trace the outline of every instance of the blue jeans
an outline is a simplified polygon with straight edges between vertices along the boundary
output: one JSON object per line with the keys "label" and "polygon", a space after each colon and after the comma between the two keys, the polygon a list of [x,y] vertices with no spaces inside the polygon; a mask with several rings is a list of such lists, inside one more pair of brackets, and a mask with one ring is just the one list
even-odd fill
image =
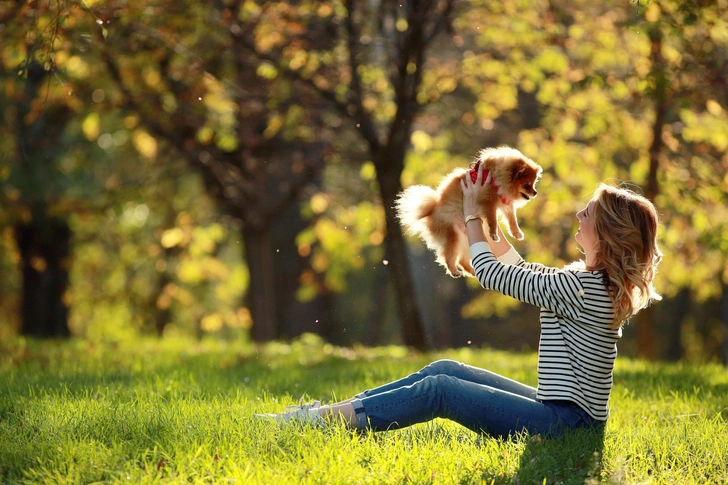
{"label": "blue jeans", "polygon": [[439,360],[404,378],[361,393],[352,401],[357,417],[357,430],[371,429],[375,431],[395,429],[438,418],[445,418],[455,421],[476,432],[484,432],[492,436],[505,437],[522,431],[551,436],[560,434],[563,430],[604,424],[591,417],[575,403],[568,401],[541,401],[536,398],[536,389],[488,371],[450,360]]}

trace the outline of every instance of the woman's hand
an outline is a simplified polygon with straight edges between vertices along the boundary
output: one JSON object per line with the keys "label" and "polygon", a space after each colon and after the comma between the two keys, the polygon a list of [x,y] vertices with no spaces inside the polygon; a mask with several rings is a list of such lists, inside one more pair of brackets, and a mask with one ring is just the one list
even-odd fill
{"label": "woman's hand", "polygon": [[[479,216],[480,212],[477,202],[479,194],[481,190],[488,190],[484,187],[491,183],[491,174],[488,173],[483,183],[483,163],[478,166],[478,174],[475,182],[472,181],[469,171],[464,174],[460,181],[461,186],[463,193],[463,203],[464,217],[466,218],[471,215]],[[509,251],[512,247],[503,234],[499,226],[496,227],[500,239],[497,243],[489,237],[483,229],[483,221],[479,220],[476,222],[471,222],[466,225],[465,229],[470,245],[479,242],[487,242],[495,256],[499,257]]]}
{"label": "woman's hand", "polygon": [[486,190],[485,188],[490,182],[492,177],[489,171],[483,182],[484,163],[479,163],[477,171],[477,177],[475,182],[472,181],[469,170],[465,172],[460,181],[460,183],[463,193],[463,203],[464,219],[470,215],[480,215],[480,210],[477,201],[480,190]]}

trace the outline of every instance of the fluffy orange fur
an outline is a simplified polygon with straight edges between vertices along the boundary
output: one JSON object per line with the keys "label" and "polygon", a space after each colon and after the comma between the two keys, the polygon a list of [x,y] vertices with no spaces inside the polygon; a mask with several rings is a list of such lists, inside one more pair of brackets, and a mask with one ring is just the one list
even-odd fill
{"label": "fluffy orange fur", "polygon": [[[411,186],[399,194],[395,206],[399,220],[408,233],[420,237],[428,247],[437,254],[437,261],[446,268],[448,274],[454,277],[460,277],[462,272],[474,277],[474,270],[470,262],[469,247],[464,222],[462,189],[459,182],[469,170],[458,168],[445,177],[436,189],[421,185]],[[479,211],[476,215],[482,219],[484,229],[495,241],[499,239],[496,233],[498,211],[508,221],[508,234],[517,239],[523,239],[523,234],[518,225],[515,211],[537,195],[535,186],[542,172],[542,168],[519,151],[510,147],[486,148],[479,152],[475,163],[484,163],[484,169],[492,174],[493,183],[480,192]]]}

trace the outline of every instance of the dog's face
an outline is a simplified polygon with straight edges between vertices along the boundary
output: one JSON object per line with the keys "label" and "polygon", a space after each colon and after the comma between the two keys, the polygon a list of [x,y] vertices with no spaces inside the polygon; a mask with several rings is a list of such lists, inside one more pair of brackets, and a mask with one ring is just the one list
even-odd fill
{"label": "dog's face", "polygon": [[509,190],[512,200],[528,201],[537,195],[536,184],[540,177],[542,170],[540,166],[525,158],[521,159],[520,158],[513,161],[510,168],[511,182]]}

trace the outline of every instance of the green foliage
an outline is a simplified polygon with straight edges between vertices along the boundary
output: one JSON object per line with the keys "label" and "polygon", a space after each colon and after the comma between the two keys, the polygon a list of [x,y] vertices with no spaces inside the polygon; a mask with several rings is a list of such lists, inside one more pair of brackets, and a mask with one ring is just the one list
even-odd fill
{"label": "green foliage", "polygon": [[194,175],[178,179],[177,184],[161,184],[141,189],[137,198],[103,214],[79,216],[72,219],[77,242],[71,277],[72,287],[68,297],[72,302],[71,327],[76,334],[93,340],[114,341],[141,333],[151,333],[159,312],[169,311],[167,332],[193,334],[202,332],[237,331],[250,326],[249,313],[240,307],[240,300],[248,285],[248,274],[241,262],[242,251],[236,237],[231,237],[229,229],[216,222],[213,206],[204,196],[198,180]]}
{"label": "green foliage", "polygon": [[393,432],[357,435],[336,424],[326,429],[283,427],[251,419],[254,412],[278,412],[301,396],[332,401],[413,372],[432,360],[448,357],[483,367],[532,385],[536,382],[535,355],[467,349],[422,355],[412,354],[402,347],[344,348],[331,346],[308,334],[290,343],[272,343],[258,348],[246,341],[128,340],[105,346],[81,340],[65,343],[13,340],[0,347],[0,479],[4,482],[43,483],[53,482],[164,483],[237,481],[243,483],[499,483],[680,483],[687,484],[722,483],[726,480],[728,426],[724,398],[728,382],[727,374],[715,365],[700,366],[657,364],[618,359],[611,402],[612,414],[604,435],[579,431],[551,441],[525,435],[504,441],[478,435],[449,421],[438,420]]}
{"label": "green foliage", "polygon": [[[122,5],[86,2],[86,9],[69,2],[8,3],[0,7],[3,41],[0,52],[0,222],[2,237],[0,304],[3,333],[11,327],[20,292],[10,226],[31,216],[30,203],[40,197],[54,214],[70,217],[79,245],[69,299],[73,302],[72,325],[81,335],[124,334],[149,327],[156,310],[173,309],[183,329],[193,330],[208,316],[206,328],[245,326],[250,321],[237,300],[255,280],[239,260],[238,224],[220,223],[196,186],[184,197],[187,185],[156,191],[153,187],[186,171],[171,154],[189,154],[193,163],[232,160],[214,175],[229,174],[219,198],[259,223],[269,205],[250,205],[251,200],[270,202],[270,186],[291,182],[284,175],[306,172],[301,153],[326,161],[322,184],[307,191],[303,211],[312,224],[288,244],[311,263],[300,276],[299,298],[310,300],[321,294],[367,293],[372,266],[384,260],[384,211],[379,200],[372,154],[366,145],[385,139],[396,113],[395,60],[389,55],[410,26],[404,11],[385,12],[387,23],[367,13],[367,2],[355,3],[362,30],[354,41],[358,70],[350,70],[351,53],[344,39],[348,9],[343,1],[245,2],[134,2]],[[537,198],[519,213],[526,240],[515,245],[526,258],[557,266],[581,257],[573,237],[576,211],[583,208],[599,180],[647,190],[657,105],[666,102],[666,117],[658,135],[656,203],[662,219],[661,240],[665,257],[656,286],[668,298],[687,286],[699,303],[719,297],[728,281],[728,155],[728,94],[725,81],[728,3],[724,0],[708,2],[610,2],[525,0],[505,3],[470,0],[455,8],[452,33],[437,36],[421,65],[422,81],[415,98],[421,109],[411,129],[401,184],[435,184],[452,169],[466,165],[483,145],[512,144],[545,167]],[[376,135],[365,142],[354,106],[317,112],[327,93],[340,104],[352,99],[352,74],[360,75],[362,109],[374,121]],[[34,163],[26,163],[18,136],[19,121],[33,123],[45,115],[60,132],[36,136]],[[462,310],[470,317],[506,316],[514,302],[481,293]],[[42,67],[44,80],[22,103],[28,86],[28,60]],[[284,160],[265,184],[260,177],[275,158]],[[169,277],[160,296],[154,286],[164,277]],[[116,66],[123,86],[118,85],[108,65]],[[318,147],[331,141],[331,149],[322,157]],[[248,41],[264,56],[253,56]]]}

